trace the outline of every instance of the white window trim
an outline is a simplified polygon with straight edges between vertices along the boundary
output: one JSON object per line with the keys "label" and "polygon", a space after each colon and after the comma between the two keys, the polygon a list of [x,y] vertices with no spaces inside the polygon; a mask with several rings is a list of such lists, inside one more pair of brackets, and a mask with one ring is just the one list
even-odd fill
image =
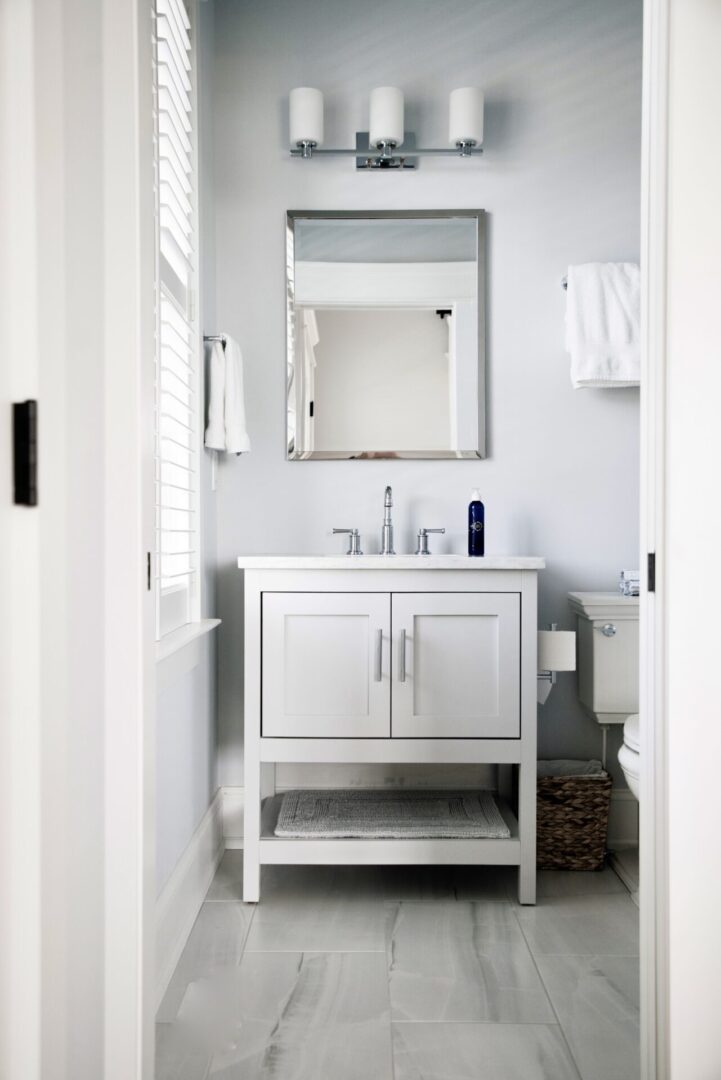
{"label": "white window trim", "polygon": [[168,633],[156,641],[155,650],[156,663],[160,663],[204,636],[210,633],[221,624],[221,620],[217,618],[210,618],[197,620],[184,625],[175,630]]}
{"label": "white window trim", "polygon": [[[196,626],[199,632],[190,638],[210,631],[217,622],[202,619],[202,574],[204,543],[200,484],[202,470],[205,405],[204,398],[204,367],[203,342],[199,317],[199,252],[200,248],[199,227],[199,177],[198,70],[199,57],[197,25],[197,0],[183,0],[190,22],[190,80],[191,84],[192,146],[191,156],[193,187],[192,214],[192,233],[195,243],[195,252],[188,290],[187,316],[195,337],[195,351],[197,390],[195,397],[195,433],[193,444],[196,466],[196,487],[193,494],[192,507],[195,519],[194,544],[196,551],[196,569],[191,578],[188,601],[190,618],[188,622],[163,634],[160,633],[162,597],[177,590],[171,585],[162,590],[160,580],[160,549],[156,543],[153,571],[156,583],[156,661],[185,645],[182,632]],[[160,248],[160,220],[156,202],[156,364],[158,359],[160,326],[161,255]],[[158,160],[156,155],[156,184],[159,190]],[[177,305],[178,301],[172,290],[165,288]],[[157,416],[154,437],[158,438]],[[165,653],[159,646],[166,642]],[[152,9],[156,11],[155,0]]]}

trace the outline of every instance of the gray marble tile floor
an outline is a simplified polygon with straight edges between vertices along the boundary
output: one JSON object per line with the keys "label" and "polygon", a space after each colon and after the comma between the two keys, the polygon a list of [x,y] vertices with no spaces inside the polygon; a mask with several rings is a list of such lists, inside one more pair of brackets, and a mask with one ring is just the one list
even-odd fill
{"label": "gray marble tile floor", "polygon": [[638,954],[638,912],[623,884],[610,869],[590,874],[539,873],[537,907],[520,907],[515,896],[515,875],[504,868],[264,867],[259,906],[242,903],[242,852],[227,851],[157,1014],[156,1080],[639,1080]]}
{"label": "gray marble tile floor", "polygon": [[637,1080],[640,1074],[639,1031],[639,961],[637,956],[557,956],[538,957],[538,967],[555,1011],[566,1035],[572,1053],[585,1080]]}
{"label": "gray marble tile floor", "polygon": [[173,1022],[189,985],[211,976],[217,971],[239,963],[253,915],[252,906],[235,903],[211,904],[206,902],[201,909],[155,1018],[161,1022]]}

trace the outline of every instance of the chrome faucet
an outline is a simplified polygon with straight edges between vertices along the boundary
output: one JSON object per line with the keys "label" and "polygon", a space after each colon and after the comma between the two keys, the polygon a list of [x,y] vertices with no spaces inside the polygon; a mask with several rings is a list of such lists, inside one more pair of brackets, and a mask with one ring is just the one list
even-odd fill
{"label": "chrome faucet", "polygon": [[384,505],[384,518],[382,532],[381,555],[395,555],[393,544],[393,527],[391,511],[393,504],[391,486],[387,486],[385,490]]}
{"label": "chrome faucet", "polygon": [[418,532],[417,547],[415,554],[419,556],[426,556],[431,554],[429,548],[428,539],[428,535],[432,533],[445,534],[445,528],[427,528],[421,527]]}

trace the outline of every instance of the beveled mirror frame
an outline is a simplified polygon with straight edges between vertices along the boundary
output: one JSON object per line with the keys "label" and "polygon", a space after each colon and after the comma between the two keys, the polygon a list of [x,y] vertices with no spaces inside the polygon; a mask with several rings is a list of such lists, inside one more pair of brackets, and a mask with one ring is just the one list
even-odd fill
{"label": "beveled mirror frame", "polygon": [[[486,458],[486,452],[486,258],[486,238],[485,211],[477,209],[445,209],[441,210],[376,210],[346,211],[288,210],[286,215],[286,460],[312,460],[347,459],[364,460],[391,458],[421,460],[444,459],[454,460]],[[291,427],[289,421],[289,394],[296,366],[294,342],[295,324],[295,223],[302,220],[333,221],[453,219],[472,219],[476,224],[477,301],[478,327],[477,357],[478,429],[478,447],[468,450],[410,451],[368,451],[361,449],[324,451],[320,450],[300,451],[291,443]]]}

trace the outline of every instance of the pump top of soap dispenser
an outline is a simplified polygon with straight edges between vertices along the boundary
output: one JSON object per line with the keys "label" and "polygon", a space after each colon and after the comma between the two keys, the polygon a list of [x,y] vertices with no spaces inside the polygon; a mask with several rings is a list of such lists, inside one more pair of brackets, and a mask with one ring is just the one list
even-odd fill
{"label": "pump top of soap dispenser", "polygon": [[471,502],[482,502],[480,493],[478,489],[473,489],[471,497]]}

